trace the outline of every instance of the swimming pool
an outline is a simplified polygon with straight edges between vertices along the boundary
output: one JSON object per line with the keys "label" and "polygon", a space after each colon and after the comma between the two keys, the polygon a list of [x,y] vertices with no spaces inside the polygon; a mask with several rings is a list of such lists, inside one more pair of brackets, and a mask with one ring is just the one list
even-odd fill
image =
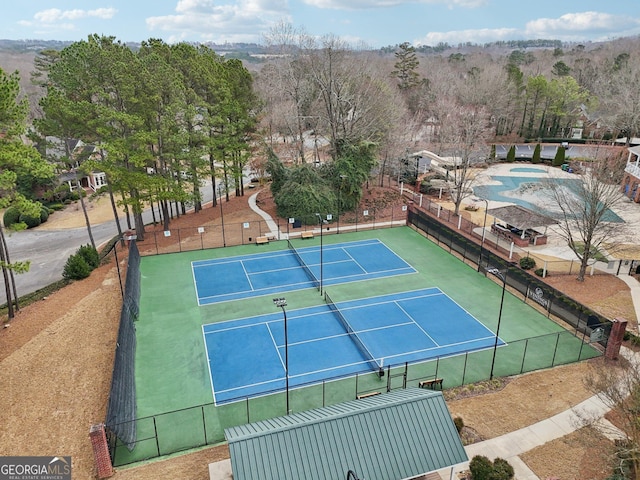
{"label": "swimming pool", "polygon": [[[474,195],[484,199],[520,205],[530,210],[539,212],[557,220],[563,219],[563,215],[558,207],[553,208],[554,201],[549,190],[545,185],[546,177],[498,176],[491,175],[491,179],[501,183],[497,185],[479,185],[473,187]],[[577,192],[581,181],[577,176],[577,178],[553,179],[558,182],[570,192]],[[625,221],[611,210],[607,210],[603,217],[603,221],[621,223]],[[518,167],[510,170],[512,172],[517,171],[521,173],[526,169],[528,173],[535,173],[531,170],[537,170],[537,173],[545,170],[534,169],[530,167]]]}

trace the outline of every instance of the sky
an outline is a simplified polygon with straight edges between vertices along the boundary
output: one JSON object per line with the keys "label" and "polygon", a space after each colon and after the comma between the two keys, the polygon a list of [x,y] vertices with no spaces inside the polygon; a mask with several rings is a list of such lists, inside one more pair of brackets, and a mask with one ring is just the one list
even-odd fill
{"label": "sky", "polygon": [[636,0],[327,0],[34,0],[23,1],[7,0],[3,5],[0,21],[0,39],[82,40],[93,34],[113,36],[124,42],[137,42],[151,38],[160,38],[167,42],[264,43],[265,36],[277,25],[285,23],[316,37],[331,34],[342,38],[353,46],[360,45],[376,48],[408,42],[414,45],[435,45],[444,42],[454,45],[468,42],[479,44],[497,41],[541,38],[583,43],[640,35],[640,3]]}

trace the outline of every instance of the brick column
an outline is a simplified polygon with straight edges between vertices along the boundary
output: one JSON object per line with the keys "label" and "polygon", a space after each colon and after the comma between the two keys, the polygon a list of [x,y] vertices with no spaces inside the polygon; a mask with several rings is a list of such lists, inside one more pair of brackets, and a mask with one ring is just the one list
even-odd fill
{"label": "brick column", "polygon": [[104,479],[110,477],[115,473],[112,465],[105,431],[104,424],[97,424],[90,427],[90,437],[93,450],[97,473],[97,477],[100,479]]}
{"label": "brick column", "polygon": [[627,321],[623,319],[614,319],[612,322],[612,327],[605,353],[605,358],[612,360],[616,360],[618,357],[622,342],[624,338],[624,334],[626,330]]}

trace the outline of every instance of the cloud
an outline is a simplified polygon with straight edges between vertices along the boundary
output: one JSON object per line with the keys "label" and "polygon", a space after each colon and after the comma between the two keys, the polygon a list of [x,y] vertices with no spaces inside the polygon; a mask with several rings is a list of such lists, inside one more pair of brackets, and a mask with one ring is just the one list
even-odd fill
{"label": "cloud", "polygon": [[470,42],[476,44],[480,44],[509,39],[520,38],[521,34],[516,29],[510,28],[502,28],[498,29],[476,29],[455,31],[443,32],[430,32],[425,36],[415,40],[413,43],[417,45],[423,45],[434,46],[440,43],[446,43],[453,45]]}
{"label": "cloud", "polygon": [[[303,2],[314,7],[326,9],[353,10],[384,8],[406,4],[407,0],[303,0]],[[428,4],[443,4],[451,8],[457,7],[470,8],[475,8],[483,6],[487,4],[489,0],[410,0],[409,3]]]}
{"label": "cloud", "polygon": [[38,22],[44,24],[51,24],[66,20],[71,21],[92,17],[102,19],[110,19],[114,17],[117,12],[117,10],[113,8],[102,8],[91,10],[82,10],[78,9],[70,10],[62,10],[55,8],[53,8],[37,12],[34,16],[34,19]]}
{"label": "cloud", "polygon": [[481,44],[504,40],[529,39],[555,39],[565,41],[605,40],[609,38],[636,35],[640,33],[640,20],[632,17],[595,12],[567,13],[557,18],[541,18],[527,22],[524,29],[510,28],[486,29],[476,29],[442,32],[430,32],[424,36],[415,40],[415,44],[434,46],[441,42],[455,45],[468,42],[476,44]]}
{"label": "cloud", "polygon": [[599,34],[611,36],[620,36],[620,32],[637,30],[640,26],[640,20],[628,16],[589,11],[578,13],[569,13],[556,18],[542,18],[528,22],[525,29],[524,35],[531,38],[570,38],[577,37],[584,38]]}
{"label": "cloud", "polygon": [[192,37],[194,33],[199,34],[202,41],[231,42],[258,42],[269,29],[284,18],[289,21],[287,0],[239,0],[235,3],[229,4],[217,4],[210,0],[179,0],[175,9],[176,14],[163,16],[147,17],[146,23],[150,30],[159,30],[172,33],[169,41],[173,42]]}

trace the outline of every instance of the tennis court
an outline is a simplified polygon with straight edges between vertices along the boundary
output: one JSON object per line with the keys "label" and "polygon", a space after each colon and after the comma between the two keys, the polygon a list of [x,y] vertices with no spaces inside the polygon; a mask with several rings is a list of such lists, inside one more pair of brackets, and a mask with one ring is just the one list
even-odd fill
{"label": "tennis court", "polygon": [[[494,347],[496,340],[495,334],[445,294],[438,287],[342,302],[335,304],[327,297],[327,304],[287,312],[289,384],[290,388],[382,368],[386,365],[420,361]],[[276,313],[202,326],[215,403],[219,404],[285,389],[286,363],[284,320],[282,313]],[[506,345],[499,338],[498,345]]]}
{"label": "tennis court", "polygon": [[[251,290],[231,300],[232,291],[219,295],[211,305],[201,306],[197,300],[193,264],[268,258],[272,269],[283,269],[273,258],[297,259],[286,241],[142,257],[140,266],[141,288],[140,310],[136,326],[135,376],[138,440],[135,449],[117,448],[115,464],[120,465],[198,446],[224,441],[224,428],[286,414],[283,313],[272,301],[274,297],[286,297],[287,306],[290,386],[290,410],[296,412],[352,400],[359,394],[418,385],[419,380],[445,378],[446,388],[487,380],[492,367],[495,376],[506,376],[598,356],[599,351],[507,290],[502,302],[502,287],[408,227],[327,235],[323,239],[324,276],[329,294],[370,354],[365,356],[329,304],[324,300],[299,262],[290,268],[299,274],[302,285]],[[349,252],[366,271],[367,281],[354,281],[328,266],[333,251]],[[309,269],[318,268],[320,237],[292,241],[301,257],[310,262]],[[400,270],[410,264],[416,273],[390,275],[370,266],[394,260]],[[377,362],[384,363],[386,376],[377,376]],[[500,320],[498,348],[494,357],[493,344]],[[223,268],[216,273],[225,276],[230,272]],[[247,394],[245,402],[232,399]]]}
{"label": "tennis court", "polygon": [[415,269],[397,255],[378,239],[367,240],[302,248],[295,249],[289,242],[289,250],[284,250],[218,259],[202,260],[192,262],[193,277],[199,306],[220,302],[295,290],[317,287],[321,279],[324,286],[415,273]]}

